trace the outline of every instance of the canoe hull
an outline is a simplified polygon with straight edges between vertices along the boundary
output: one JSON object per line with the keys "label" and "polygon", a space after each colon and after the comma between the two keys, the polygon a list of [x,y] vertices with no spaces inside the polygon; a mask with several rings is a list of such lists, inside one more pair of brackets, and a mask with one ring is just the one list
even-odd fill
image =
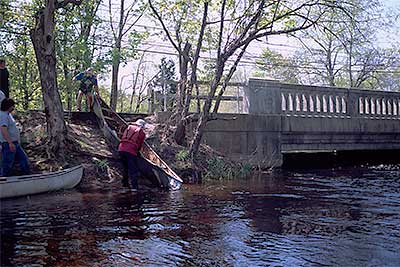
{"label": "canoe hull", "polygon": [[[161,158],[150,146],[147,142],[144,142],[141,152],[144,160],[139,162],[139,168],[144,176],[158,183],[160,188],[163,188],[171,190],[177,190],[181,188],[183,181]],[[102,130],[104,135],[116,152],[120,141],[117,131],[118,128],[126,128],[128,125],[125,120],[112,110],[108,106],[101,98],[96,98],[94,105],[94,112],[97,117],[99,125]],[[103,113],[103,110],[108,111],[110,117],[107,119],[113,119],[114,125],[108,123]]]}
{"label": "canoe hull", "polygon": [[39,174],[31,175],[17,176],[7,177],[0,177],[0,198],[6,198],[22,196],[35,194],[59,190],[64,189],[70,189],[76,186],[81,181],[83,173],[83,167],[80,165],[78,166],[63,170],[50,173]]}

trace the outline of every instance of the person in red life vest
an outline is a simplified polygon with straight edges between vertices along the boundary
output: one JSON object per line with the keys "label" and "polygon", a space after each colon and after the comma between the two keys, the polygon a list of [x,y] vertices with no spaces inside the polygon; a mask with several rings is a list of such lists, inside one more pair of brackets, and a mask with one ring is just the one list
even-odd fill
{"label": "person in red life vest", "polygon": [[124,177],[128,176],[131,182],[132,189],[137,190],[138,188],[138,177],[140,173],[138,163],[139,152],[144,143],[145,138],[146,136],[143,130],[145,126],[146,122],[140,118],[132,124],[128,126],[122,135],[118,149],[123,166],[124,170]]}

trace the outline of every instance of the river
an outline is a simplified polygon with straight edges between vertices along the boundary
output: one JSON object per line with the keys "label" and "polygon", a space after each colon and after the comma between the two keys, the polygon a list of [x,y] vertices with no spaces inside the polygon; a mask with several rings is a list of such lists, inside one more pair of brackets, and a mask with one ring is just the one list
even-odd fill
{"label": "river", "polygon": [[1,201],[1,266],[243,266],[247,267],[260,266],[400,266],[400,171],[398,166],[378,166],[374,167],[296,171],[277,171],[253,178],[210,182],[199,185],[185,185],[182,190],[174,192],[151,192],[135,194],[126,189],[101,190],[97,188],[87,188]]}

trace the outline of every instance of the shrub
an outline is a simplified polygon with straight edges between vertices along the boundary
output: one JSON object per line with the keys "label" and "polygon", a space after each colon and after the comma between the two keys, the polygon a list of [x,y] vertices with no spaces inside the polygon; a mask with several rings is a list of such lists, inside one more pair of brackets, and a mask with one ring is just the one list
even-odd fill
{"label": "shrub", "polygon": [[207,161],[207,165],[208,167],[206,172],[205,175],[206,178],[221,179],[229,179],[233,178],[234,174],[233,169],[228,165],[225,162],[222,158],[212,158],[208,160]]}
{"label": "shrub", "polygon": [[253,169],[252,165],[248,164],[250,163],[246,163],[244,164],[240,164],[240,166],[237,172],[237,176],[241,178],[247,178],[251,173]]}
{"label": "shrub", "polygon": [[190,154],[189,156],[189,151],[185,149],[182,149],[184,150],[180,150],[175,156],[175,159],[179,161],[184,161],[189,160]]}
{"label": "shrub", "polygon": [[246,178],[250,175],[252,171],[252,167],[251,165],[247,163],[243,164],[239,164],[239,166],[233,165],[231,165],[227,163],[221,158],[212,158],[207,161],[207,170],[205,174],[205,178],[212,179],[225,179],[242,178]]}
{"label": "shrub", "polygon": [[109,164],[107,160],[106,159],[102,160],[101,159],[93,158],[92,160],[95,166],[96,170],[99,174],[106,173],[109,167]]}

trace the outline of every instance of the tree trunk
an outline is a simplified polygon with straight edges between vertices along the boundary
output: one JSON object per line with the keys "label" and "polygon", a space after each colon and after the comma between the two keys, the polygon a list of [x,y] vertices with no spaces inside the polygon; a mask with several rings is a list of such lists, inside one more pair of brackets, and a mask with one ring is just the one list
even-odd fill
{"label": "tree trunk", "polygon": [[[114,110],[116,110],[117,105],[118,93],[118,76],[120,63],[119,57],[117,61],[116,59],[113,63],[112,70],[112,84],[111,88],[110,107]],[[120,49],[116,48],[117,49],[119,54]]]}
{"label": "tree trunk", "polygon": [[[132,73],[133,82],[132,87],[132,92],[131,96],[130,101],[129,111],[132,112],[133,104],[133,99],[135,95],[136,88],[138,80],[140,69],[144,59],[145,53],[145,51],[141,56],[141,57],[136,70],[136,74],[134,74]],[[139,93],[138,101],[139,103],[140,95],[140,94]]]}
{"label": "tree trunk", "polygon": [[61,156],[61,153],[65,145],[67,130],[63,115],[63,110],[60,96],[57,88],[56,69],[56,60],[54,35],[55,19],[54,21],[55,9],[55,0],[47,0],[46,7],[37,13],[36,24],[34,29],[32,29],[30,34],[34,49],[39,69],[44,104],[47,123],[47,127],[49,138],[49,148],[52,153],[57,156]]}
{"label": "tree trunk", "polygon": [[[193,57],[191,68],[191,74],[190,81],[185,87],[185,95],[182,95],[183,106],[180,117],[180,121],[177,124],[176,130],[174,136],[175,141],[180,145],[184,144],[185,140],[186,132],[186,127],[187,123],[186,118],[189,113],[189,111],[192,95],[193,87],[197,86],[197,72],[198,62],[200,57],[200,53],[203,42],[203,39],[207,23],[208,7],[209,3],[206,1],[204,4],[204,10],[203,14],[202,23],[198,39],[195,53]],[[189,58],[190,46],[185,45],[184,53],[183,55]],[[187,76],[187,66],[185,72]]]}
{"label": "tree trunk", "polygon": [[112,109],[116,110],[117,106],[118,94],[118,78],[119,70],[121,59],[120,52],[121,54],[121,46],[123,35],[123,30],[126,20],[125,22],[125,17],[124,13],[125,11],[124,4],[125,0],[121,0],[120,3],[120,14],[119,21],[118,34],[113,36],[115,36],[115,50],[116,50],[113,54],[112,77],[112,84],[110,101],[110,105]]}
{"label": "tree trunk", "polygon": [[186,129],[186,123],[184,115],[185,115],[185,101],[187,92],[188,82],[188,66],[190,58],[189,55],[191,47],[190,43],[186,43],[184,49],[180,58],[180,82],[178,86],[177,103],[175,113],[173,117],[175,121],[174,123],[177,127],[174,133],[174,139],[176,143],[180,145],[184,145],[185,141]]}
{"label": "tree trunk", "polygon": [[216,69],[217,67],[216,73],[211,85],[210,91],[208,97],[205,101],[202,113],[201,113],[195,132],[194,137],[189,151],[193,159],[196,155],[198,153],[205,127],[209,117],[210,110],[212,105],[212,101],[218,86],[221,80],[225,66],[225,60],[218,59]]}
{"label": "tree trunk", "polygon": [[72,88],[71,79],[69,76],[69,72],[68,68],[66,64],[63,64],[63,71],[65,82],[66,89],[67,93],[67,109],[68,111],[72,111],[72,96],[73,92]]}
{"label": "tree trunk", "polygon": [[24,110],[28,110],[29,108],[29,92],[27,84],[28,67],[27,52],[27,47],[26,40],[24,37],[24,54],[23,58],[24,58],[22,83],[22,87],[24,94],[24,99],[23,106]]}

